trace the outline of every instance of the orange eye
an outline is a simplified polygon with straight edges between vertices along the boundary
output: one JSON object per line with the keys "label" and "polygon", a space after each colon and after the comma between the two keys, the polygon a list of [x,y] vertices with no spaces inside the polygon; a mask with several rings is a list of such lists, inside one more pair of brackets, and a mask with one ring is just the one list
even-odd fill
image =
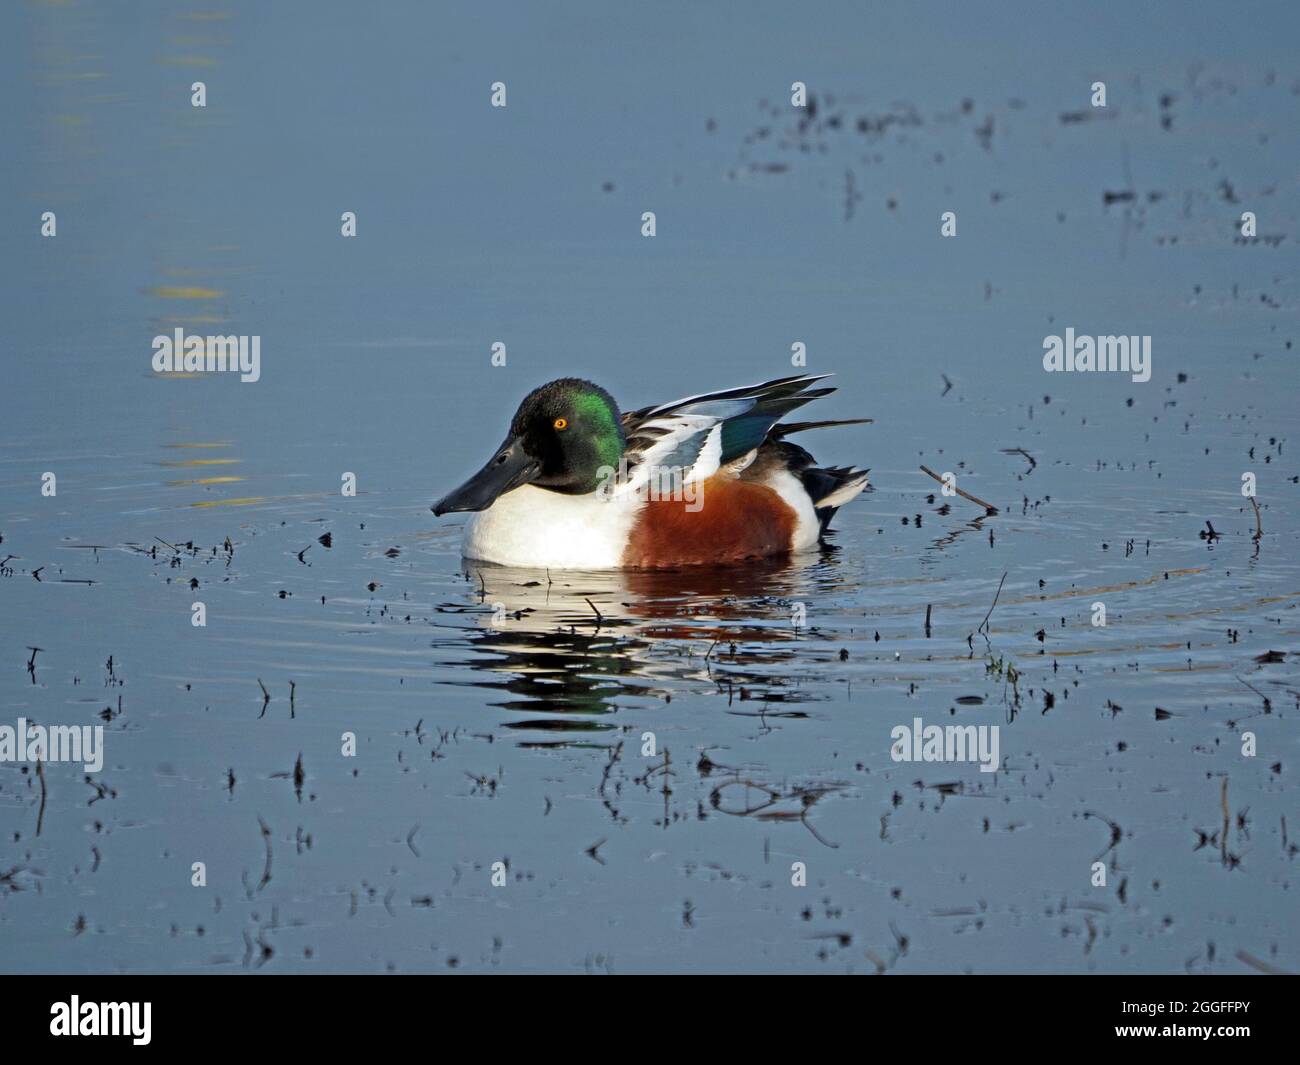
{"label": "orange eye", "polygon": [[559,417],[553,422],[555,430],[563,430],[567,428],[569,422],[563,417]]}

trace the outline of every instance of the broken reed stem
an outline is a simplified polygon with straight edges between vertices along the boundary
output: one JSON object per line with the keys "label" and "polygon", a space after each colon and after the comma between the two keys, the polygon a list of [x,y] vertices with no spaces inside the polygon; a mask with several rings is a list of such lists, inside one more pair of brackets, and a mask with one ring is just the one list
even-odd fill
{"label": "broken reed stem", "polygon": [[1008,571],[1004,571],[999,583],[993,602],[990,607],[976,633],[983,632],[987,628],[989,620],[1000,596],[1001,591]]}
{"label": "broken reed stem", "polygon": [[1225,776],[1222,782],[1221,791],[1221,803],[1223,818],[1223,825],[1221,839],[1221,856],[1226,865],[1227,859],[1227,841],[1230,825],[1230,816],[1228,800],[1228,778]]}
{"label": "broken reed stem", "polygon": [[[980,506],[984,507],[988,515],[995,515],[999,513],[998,508],[954,485],[954,491],[960,496]],[[944,484],[943,478],[925,465],[921,465],[919,469],[940,484]]]}
{"label": "broken reed stem", "polygon": [[263,819],[259,815],[258,820],[261,835],[265,844],[266,854],[264,870],[256,891],[260,892],[272,879],[272,856],[271,831]]}
{"label": "broken reed stem", "polygon": [[41,799],[38,814],[38,822],[36,830],[36,836],[40,836],[42,831],[43,823],[43,818],[45,810],[47,797],[47,789],[44,770],[44,761],[38,756],[37,761],[36,771],[41,787]]}
{"label": "broken reed stem", "polygon": [[1258,542],[1262,537],[1262,524],[1260,508],[1258,503],[1254,496],[1250,496],[1249,498],[1255,512],[1257,527],[1253,539]]}
{"label": "broken reed stem", "polygon": [[599,791],[602,796],[605,794],[605,790],[612,768],[621,756],[623,745],[623,741],[619,741],[615,747],[611,750],[608,762],[605,767],[599,787]]}
{"label": "broken reed stem", "polygon": [[1265,713],[1271,713],[1271,701],[1264,693],[1239,676],[1236,679],[1263,700]]}

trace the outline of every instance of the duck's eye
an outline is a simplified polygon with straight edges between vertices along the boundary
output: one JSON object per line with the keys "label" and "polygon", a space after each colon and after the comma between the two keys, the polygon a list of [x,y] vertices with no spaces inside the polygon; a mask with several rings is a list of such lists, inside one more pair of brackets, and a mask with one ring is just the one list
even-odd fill
{"label": "duck's eye", "polygon": [[565,430],[568,425],[568,421],[563,417],[558,417],[553,423],[555,430]]}

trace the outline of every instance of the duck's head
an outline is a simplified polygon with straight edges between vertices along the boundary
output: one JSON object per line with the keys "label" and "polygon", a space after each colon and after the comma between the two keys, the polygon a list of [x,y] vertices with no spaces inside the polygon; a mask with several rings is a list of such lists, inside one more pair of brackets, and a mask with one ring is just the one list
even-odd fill
{"label": "duck's head", "polygon": [[479,472],[431,507],[436,516],[455,511],[480,511],[488,508],[499,496],[528,483],[563,494],[585,494],[596,490],[623,456],[624,438],[618,405],[605,389],[582,379],[562,378],[537,388],[521,401],[504,442]]}

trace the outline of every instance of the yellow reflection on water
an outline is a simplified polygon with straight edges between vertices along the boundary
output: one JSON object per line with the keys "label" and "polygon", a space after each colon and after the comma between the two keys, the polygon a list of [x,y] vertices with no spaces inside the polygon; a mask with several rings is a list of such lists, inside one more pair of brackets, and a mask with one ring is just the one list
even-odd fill
{"label": "yellow reflection on water", "polygon": [[159,298],[180,299],[214,299],[222,297],[225,293],[219,290],[198,286],[156,286],[149,290],[150,294]]}
{"label": "yellow reflection on water", "polygon": [[222,506],[244,506],[255,505],[267,502],[268,497],[254,496],[192,503],[187,505],[194,508],[206,508]]}
{"label": "yellow reflection on water", "polygon": [[166,485],[172,487],[182,487],[200,485],[208,485],[230,483],[241,481],[246,478],[238,475],[227,475],[202,478],[186,479],[166,481]]}

